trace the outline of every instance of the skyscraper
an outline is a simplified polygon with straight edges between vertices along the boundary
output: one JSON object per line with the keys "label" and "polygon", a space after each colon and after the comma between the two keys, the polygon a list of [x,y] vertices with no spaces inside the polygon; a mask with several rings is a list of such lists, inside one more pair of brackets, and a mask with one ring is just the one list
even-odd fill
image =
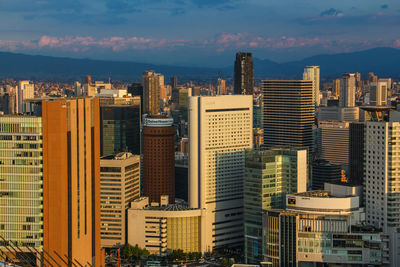
{"label": "skyscraper", "polygon": [[171,83],[172,91],[178,87],[178,80],[177,76],[172,76],[171,79]]}
{"label": "skyscraper", "polygon": [[132,83],[129,87],[128,85],[127,92],[129,94],[131,94],[131,96],[140,96],[141,114],[145,114],[143,112],[143,98],[144,100],[143,93],[143,85],[140,83]]}
{"label": "skyscraper", "polygon": [[334,164],[338,164],[343,165],[346,170],[349,164],[349,122],[329,121],[320,121],[318,124],[318,152],[320,157]]}
{"label": "skyscraper", "polygon": [[244,150],[252,148],[252,103],[252,96],[228,95],[230,96],[200,97],[196,96],[189,98],[190,145],[189,158],[189,204],[191,208],[199,208],[204,210],[204,219],[202,223],[202,233],[206,233],[205,240],[202,240],[202,244],[208,246],[204,251],[210,251],[214,248],[243,246],[243,174],[245,163],[245,157]]}
{"label": "skyscraper", "polygon": [[117,98],[113,97],[107,98],[100,98],[100,144],[101,156],[115,154],[121,152],[130,152],[137,155],[140,154],[140,130],[141,124],[140,101],[140,97],[136,96],[134,97],[125,97]]}
{"label": "skyscraper", "polygon": [[[42,118],[38,117],[22,116],[0,116],[0,227],[0,236],[11,241],[23,246],[30,245],[41,252],[43,245],[43,199],[42,195],[43,191],[42,154]],[[3,253],[8,253],[3,241],[0,241],[0,251]]]}
{"label": "skyscraper", "polygon": [[143,195],[149,198],[150,202],[160,202],[161,195],[168,195],[170,204],[175,202],[175,148],[175,128],[172,124],[174,119],[159,115],[158,116],[154,115],[153,116],[144,118],[143,127]]}
{"label": "skyscraper", "polygon": [[379,81],[377,82],[371,82],[370,85],[370,105],[375,106],[383,106],[387,105],[387,99],[388,91],[387,82]]}
{"label": "skyscraper", "polygon": [[398,173],[399,169],[398,160],[400,160],[400,150],[395,140],[400,133],[400,122],[375,122],[369,121],[365,123],[365,162],[364,167],[365,181],[366,217],[367,223],[372,224],[377,227],[382,228],[386,233],[389,227],[400,227],[398,208],[400,205],[400,200],[398,196],[400,190],[399,177]]}
{"label": "skyscraper", "polygon": [[227,94],[226,87],[226,81],[220,78],[218,78],[217,83],[217,95],[225,95]]}
{"label": "skyscraper", "polygon": [[288,149],[274,148],[269,150],[250,150],[246,151],[246,158],[243,188],[244,194],[244,225],[245,247],[245,257],[246,263],[259,263],[262,259],[262,236],[263,231],[262,226],[262,216],[264,210],[273,208],[282,209],[286,207],[286,194],[304,192],[307,190],[308,175],[307,156],[307,149]]}
{"label": "skyscraper", "polygon": [[146,113],[153,114],[159,114],[160,112],[160,76],[156,73],[153,71],[145,71],[142,76],[143,82],[143,113],[146,114]]}
{"label": "skyscraper", "polygon": [[106,247],[123,246],[126,242],[126,230],[128,226],[126,223],[126,214],[131,202],[136,198],[140,197],[140,156],[126,152],[122,152],[114,155],[109,155],[101,158],[100,162],[101,202],[101,243],[102,247]]}
{"label": "skyscraper", "polygon": [[340,83],[340,89],[339,106],[342,107],[355,107],[355,95],[356,85],[355,74],[353,73],[344,73]]}
{"label": "skyscraper", "polygon": [[99,173],[100,169],[99,102],[98,98],[81,98],[70,100],[44,101],[42,105],[43,131],[43,208],[44,219],[43,224],[43,248],[55,258],[66,257],[76,260],[85,265],[89,262],[93,266],[102,264],[100,248],[100,180]]}
{"label": "skyscraper", "polygon": [[263,98],[263,113],[264,147],[284,146],[290,146],[306,148],[311,152],[313,145],[313,131],[312,129],[314,121],[314,106],[312,101],[313,91],[313,82],[301,80],[262,80]]}
{"label": "skyscraper", "polygon": [[336,80],[333,80],[332,90],[332,94],[336,97],[339,97],[340,95],[340,81],[342,80],[338,79],[334,79]]}
{"label": "skyscraper", "polygon": [[254,73],[252,53],[238,52],[236,54],[236,58],[234,68],[234,94],[239,94],[252,95],[254,90]]}
{"label": "skyscraper", "polygon": [[25,111],[24,105],[23,101],[26,99],[30,99],[34,98],[34,84],[33,84],[29,81],[20,81],[18,84],[17,92],[16,97],[17,98],[16,105],[16,113],[24,113]]}
{"label": "skyscraper", "polygon": [[304,69],[303,76],[303,80],[309,80],[313,81],[313,100],[314,106],[318,106],[319,104],[319,100],[320,80],[320,70],[319,66],[308,66]]}

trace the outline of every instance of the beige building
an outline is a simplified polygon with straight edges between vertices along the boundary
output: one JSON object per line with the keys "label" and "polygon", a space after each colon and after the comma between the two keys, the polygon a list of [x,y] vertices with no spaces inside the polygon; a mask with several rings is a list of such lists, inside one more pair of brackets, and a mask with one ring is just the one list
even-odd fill
{"label": "beige building", "polygon": [[162,75],[158,74],[153,71],[145,71],[142,76],[143,90],[143,113],[156,114],[160,114],[160,88],[163,83],[164,78]]}
{"label": "beige building", "polygon": [[320,81],[320,67],[318,66],[308,66],[304,69],[303,76],[303,80],[309,80],[313,81],[313,102],[315,106],[318,106],[319,105],[319,101]]}
{"label": "beige building", "polygon": [[161,203],[149,203],[148,197],[142,197],[133,201],[131,207],[128,211],[128,243],[133,246],[137,244],[140,248],[145,248],[153,253],[161,255],[165,254],[168,249],[174,250],[181,249],[185,252],[204,252],[201,248],[201,209],[191,209],[186,203],[176,204],[168,204],[168,196],[161,196]]}
{"label": "beige building", "polygon": [[103,156],[100,161],[100,189],[101,243],[101,247],[110,247],[121,246],[126,243],[126,213],[131,201],[140,196],[140,156],[126,152],[122,152],[115,155]]}
{"label": "beige building", "polygon": [[253,148],[253,101],[251,95],[226,95],[228,96],[200,97],[195,96],[189,98],[189,120],[190,124],[189,143],[189,203],[191,208],[199,208],[204,211],[201,227],[202,237],[202,251],[209,251],[218,247],[223,248],[239,246],[243,246],[243,180],[245,160],[245,149]]}
{"label": "beige building", "polygon": [[16,113],[21,113],[25,112],[24,101],[24,100],[29,99],[33,99],[34,97],[34,84],[29,81],[20,81],[17,88],[16,93],[16,100],[17,98],[16,105]]}

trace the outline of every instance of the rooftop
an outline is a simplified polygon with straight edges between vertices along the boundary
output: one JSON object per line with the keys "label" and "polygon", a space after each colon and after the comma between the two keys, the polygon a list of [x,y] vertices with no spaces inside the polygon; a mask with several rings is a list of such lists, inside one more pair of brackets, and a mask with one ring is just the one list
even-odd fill
{"label": "rooftop", "polygon": [[120,152],[120,153],[109,155],[101,157],[101,159],[110,160],[124,160],[135,156],[137,156],[129,152]]}

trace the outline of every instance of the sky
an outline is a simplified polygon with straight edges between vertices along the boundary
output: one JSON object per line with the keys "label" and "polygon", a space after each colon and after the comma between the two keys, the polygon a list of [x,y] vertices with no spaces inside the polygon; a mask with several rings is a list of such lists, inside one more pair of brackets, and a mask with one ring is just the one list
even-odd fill
{"label": "sky", "polygon": [[389,47],[400,48],[400,0],[202,0],[0,0],[0,51],[56,56],[142,62],[158,64],[220,67],[232,65],[235,53],[239,51],[253,52],[256,58],[283,62],[302,59],[314,55],[358,51],[376,47]]}

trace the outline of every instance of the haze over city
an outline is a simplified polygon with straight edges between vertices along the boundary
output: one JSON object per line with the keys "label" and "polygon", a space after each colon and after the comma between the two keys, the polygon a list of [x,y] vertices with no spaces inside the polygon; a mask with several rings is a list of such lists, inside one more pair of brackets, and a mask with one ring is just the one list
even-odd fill
{"label": "haze over city", "polygon": [[327,1],[309,0],[305,1],[291,0],[280,1],[276,0],[165,0],[149,1],[145,0],[55,1],[5,0],[0,2],[0,50],[33,54],[114,60],[135,61],[158,64],[223,67],[231,64],[231,55],[238,50],[253,51],[255,58],[268,59],[281,62],[301,59],[308,56],[363,50],[376,47],[389,47],[400,48],[400,38],[397,30],[400,24],[400,2],[396,0],[377,1],[373,0]]}

